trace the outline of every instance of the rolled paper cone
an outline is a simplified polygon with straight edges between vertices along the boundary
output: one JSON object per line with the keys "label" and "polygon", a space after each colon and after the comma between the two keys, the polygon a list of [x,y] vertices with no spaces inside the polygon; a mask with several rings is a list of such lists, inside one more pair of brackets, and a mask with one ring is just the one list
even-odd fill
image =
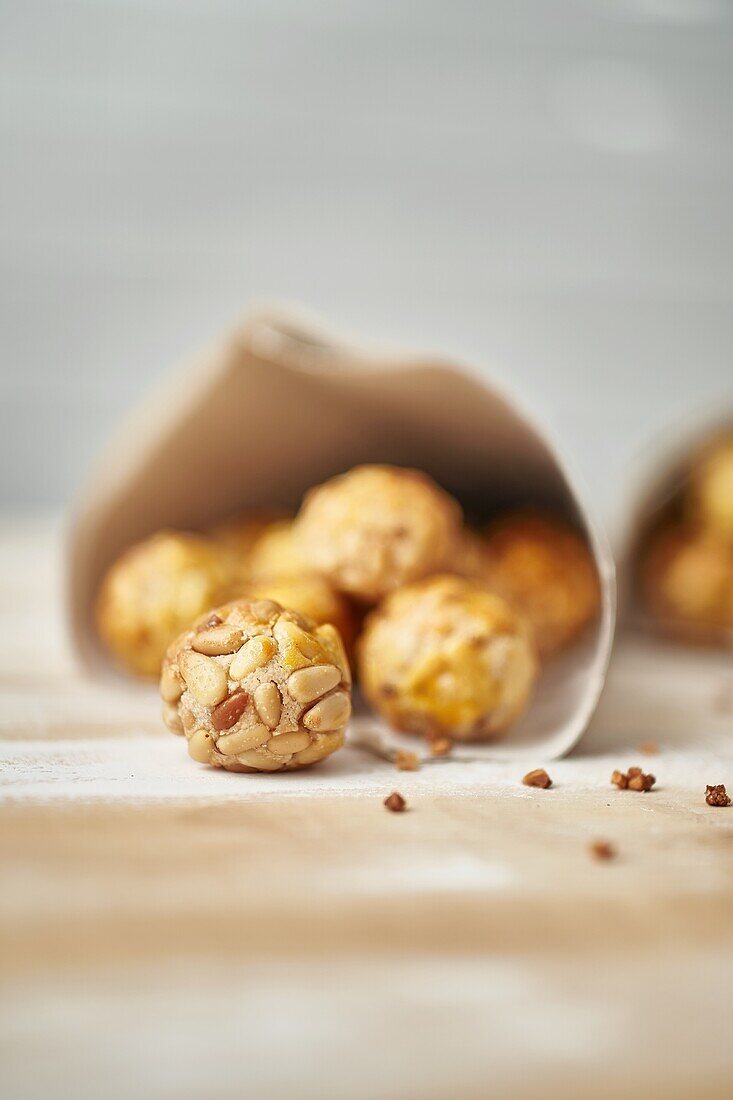
{"label": "rolled paper cone", "polygon": [[100,459],[74,510],[68,544],[68,617],[75,651],[91,673],[100,674],[110,667],[93,626],[94,598],[105,570],[124,548],[161,528],[199,530],[239,510],[297,509],[304,490],[359,463],[377,462],[421,468],[459,499],[468,515],[489,517],[514,506],[548,508],[583,531],[597,564],[601,587],[601,613],[576,644],[550,662],[541,675],[533,705],[503,740],[484,747],[495,759],[538,754],[544,759],[568,752],[581,737],[597,704],[605,678],[615,620],[614,566],[606,540],[579,487],[549,436],[478,370],[425,356],[364,349],[324,333],[322,327],[291,310],[272,308],[255,310],[236,331],[192,365],[175,371],[122,426]]}

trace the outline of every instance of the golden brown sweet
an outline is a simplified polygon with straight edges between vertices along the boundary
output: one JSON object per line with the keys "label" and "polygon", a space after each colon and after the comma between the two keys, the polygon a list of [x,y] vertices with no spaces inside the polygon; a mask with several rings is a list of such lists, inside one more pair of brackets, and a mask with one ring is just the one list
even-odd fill
{"label": "golden brown sweet", "polygon": [[278,512],[247,512],[233,516],[212,526],[209,531],[210,537],[242,562],[246,560],[260,537],[272,526],[281,522],[284,518]]}
{"label": "golden brown sweet", "polygon": [[373,603],[401,585],[416,580],[447,567],[455,549],[460,527],[460,509],[458,503],[422,472],[388,466],[371,465],[357,467],[311,490],[306,496],[297,520],[297,534],[304,552],[313,568],[327,577],[336,588],[366,603]]}
{"label": "golden brown sweet", "polygon": [[491,739],[505,730],[526,710],[536,681],[538,664],[529,626],[505,601],[480,584],[454,576],[440,575],[397,590],[367,618],[365,630],[358,644],[360,684],[368,701],[394,728],[431,737],[444,736],[463,741]]}
{"label": "golden brown sweet", "polygon": [[689,510],[695,519],[720,537],[733,541],[733,433],[715,442],[694,465],[689,487]]}
{"label": "golden brown sweet", "polygon": [[600,607],[600,584],[593,557],[584,539],[564,522],[533,512],[516,512],[499,519],[487,528],[485,535],[486,556],[483,576],[488,585],[522,613],[532,626],[540,656],[546,658],[570,644],[598,614]]}
{"label": "golden brown sweet", "polygon": [[298,768],[318,762],[343,746],[345,729],[351,710],[351,675],[339,633],[331,624],[318,626],[271,600],[240,599],[207,614],[170,646],[162,667],[160,689],[164,703],[163,718],[170,731],[186,736],[190,756],[196,761],[233,771],[276,771]]}
{"label": "golden brown sweet", "polygon": [[254,579],[245,584],[240,595],[255,599],[268,597],[313,621],[317,625],[330,622],[338,629],[348,653],[351,651],[356,631],[356,616],[348,599],[338,592],[322,577],[316,574],[302,574],[298,576],[286,576],[276,575],[271,578]]}
{"label": "golden brown sweet", "polygon": [[239,577],[246,582],[264,577],[296,576],[313,571],[307,564],[294,536],[292,519],[273,513],[253,513],[239,516],[214,526],[211,530],[211,536],[220,546],[224,555],[232,559]]}
{"label": "golden brown sweet", "polygon": [[487,560],[485,541],[481,534],[472,527],[464,526],[460,532],[455,551],[451,561],[451,571],[468,579],[483,580],[486,572]]}
{"label": "golden brown sweet", "polygon": [[246,562],[246,569],[248,577],[253,580],[264,578],[300,576],[312,571],[298,543],[293,521],[289,519],[281,519],[266,525],[252,546]]}
{"label": "golden brown sweet", "polygon": [[166,648],[173,639],[206,609],[228,597],[231,583],[231,568],[215,544],[202,536],[165,530],[127,549],[110,567],[102,582],[96,604],[96,621],[99,634],[109,649],[124,667],[142,676],[157,677]]}
{"label": "golden brown sweet", "polygon": [[683,524],[676,524],[657,531],[650,540],[643,558],[641,573],[642,594],[647,607],[661,628],[669,634],[689,640],[726,642],[733,646],[733,546],[713,533]]}

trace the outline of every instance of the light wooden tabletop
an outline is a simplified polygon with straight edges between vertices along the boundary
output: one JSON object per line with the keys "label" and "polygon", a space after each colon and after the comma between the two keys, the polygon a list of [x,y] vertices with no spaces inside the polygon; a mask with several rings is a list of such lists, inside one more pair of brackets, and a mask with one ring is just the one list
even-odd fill
{"label": "light wooden tabletop", "polygon": [[[262,1099],[512,1098],[733,1095],[733,808],[713,810],[704,803],[705,783],[733,782],[733,669],[729,658],[624,640],[619,644],[608,687],[594,725],[570,759],[544,763],[555,781],[549,792],[521,786],[523,767],[457,759],[406,773],[353,747],[308,774],[241,777],[204,770],[188,760],[179,741],[159,728],[155,695],[121,686],[89,684],[76,672],[64,641],[57,531],[47,522],[5,522],[0,530],[0,1095],[10,1097],[203,1098],[253,1096]],[[639,763],[659,777],[651,794],[620,792],[609,784],[611,769]],[[619,855],[609,863],[593,859],[588,847],[595,838],[613,842]],[[409,813],[389,815],[381,801],[394,788],[408,798]],[[638,752],[647,740],[660,746],[654,757]]]}

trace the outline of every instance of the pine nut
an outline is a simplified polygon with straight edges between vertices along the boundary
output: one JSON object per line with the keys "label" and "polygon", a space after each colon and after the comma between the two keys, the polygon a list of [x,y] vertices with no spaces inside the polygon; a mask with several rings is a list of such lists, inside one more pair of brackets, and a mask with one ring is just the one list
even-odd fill
{"label": "pine nut", "polygon": [[218,705],[212,712],[212,724],[214,729],[219,732],[229,729],[240,719],[246,708],[249,697],[245,691],[238,691]]}
{"label": "pine nut", "polygon": [[207,706],[214,706],[221,702],[227,695],[227,675],[225,669],[210,657],[189,651],[185,651],[179,655],[179,668],[188,688],[200,704]]}
{"label": "pine nut", "polygon": [[185,734],[188,736],[199,726],[195,716],[189,707],[181,702],[179,708],[179,712],[184,730]]}
{"label": "pine nut", "polygon": [[191,642],[192,649],[200,653],[212,656],[234,653],[242,644],[243,638],[241,630],[225,625],[220,625],[199,632]]}
{"label": "pine nut", "polygon": [[317,640],[292,622],[281,616],[273,627],[273,632],[282,650],[282,658],[284,666],[292,670],[302,668],[312,663],[313,659],[325,660],[326,655]]}
{"label": "pine nut", "polygon": [[171,704],[176,703],[183,693],[184,688],[184,684],[175,667],[166,662],[163,667],[161,674],[160,685],[160,693],[164,701]]}
{"label": "pine nut", "polygon": [[267,599],[262,599],[254,602],[250,605],[250,611],[253,617],[258,621],[263,623],[267,623],[280,611],[280,606],[274,601]]}
{"label": "pine nut", "polygon": [[259,718],[271,729],[276,728],[281,718],[282,706],[282,700],[277,686],[272,682],[259,684],[254,693],[254,702]]}
{"label": "pine nut", "polygon": [[230,677],[234,680],[241,680],[252,672],[267,664],[277,651],[277,646],[273,639],[266,636],[257,636],[248,640],[239,650],[232,661],[229,670]]}
{"label": "pine nut", "polygon": [[341,671],[333,665],[316,665],[293,672],[287,680],[287,690],[291,697],[300,703],[309,703],[319,698],[338,684],[341,679]]}
{"label": "pine nut", "polygon": [[263,725],[257,724],[244,730],[222,736],[218,740],[216,744],[217,750],[226,755],[237,755],[248,750],[253,749],[267,742],[271,737],[271,732]]}
{"label": "pine nut", "polygon": [[247,765],[259,771],[271,771],[280,770],[284,764],[289,762],[290,757],[286,757],[274,758],[259,750],[256,749],[243,752],[237,755],[237,762]]}
{"label": "pine nut", "polygon": [[211,753],[214,744],[210,733],[202,729],[197,729],[188,742],[188,751],[190,756],[198,762],[205,763],[210,763]]}
{"label": "pine nut", "polygon": [[273,755],[277,756],[290,755],[295,752],[298,752],[307,748],[311,740],[308,734],[304,732],[296,732],[273,737],[268,741],[267,748]]}
{"label": "pine nut", "polygon": [[324,758],[339,749],[344,744],[344,735],[342,731],[317,735],[308,747],[295,754],[294,761],[303,765],[314,763]]}
{"label": "pine nut", "polygon": [[326,623],[316,628],[315,635],[322,641],[330,656],[341,672],[343,682],[347,686],[351,686],[352,681],[351,670],[341,635],[335,626],[330,623]]}
{"label": "pine nut", "polygon": [[322,699],[303,716],[303,724],[309,729],[316,731],[328,731],[337,729],[344,725],[350,715],[351,707],[349,696],[344,692],[339,691]]}
{"label": "pine nut", "polygon": [[163,720],[168,729],[174,733],[182,735],[184,732],[183,724],[177,706],[170,704],[164,704],[162,711]]}

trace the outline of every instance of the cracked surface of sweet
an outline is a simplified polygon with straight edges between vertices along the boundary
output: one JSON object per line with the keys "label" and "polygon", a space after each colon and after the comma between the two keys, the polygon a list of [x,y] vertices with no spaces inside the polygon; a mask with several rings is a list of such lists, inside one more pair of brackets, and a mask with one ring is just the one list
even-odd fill
{"label": "cracked surface of sweet", "polygon": [[571,644],[600,611],[600,584],[592,554],[582,537],[564,522],[534,512],[521,512],[502,517],[487,528],[484,537],[485,557],[482,577],[490,587],[520,611],[531,624],[540,656],[546,658]]}
{"label": "cracked surface of sweet", "polygon": [[358,644],[360,685],[371,705],[396,729],[428,736],[445,735],[458,740],[487,740],[499,735],[521,716],[530,702],[539,668],[530,630],[523,618],[498,596],[479,583],[443,574],[397,590],[367,618],[365,630]]}
{"label": "cracked surface of sweet", "polygon": [[313,568],[327,577],[336,588],[366,603],[373,603],[400,586],[447,567],[456,547],[460,529],[461,511],[457,502],[421,471],[374,465],[357,467],[311,490],[306,496],[296,522],[297,535],[305,555]]}

